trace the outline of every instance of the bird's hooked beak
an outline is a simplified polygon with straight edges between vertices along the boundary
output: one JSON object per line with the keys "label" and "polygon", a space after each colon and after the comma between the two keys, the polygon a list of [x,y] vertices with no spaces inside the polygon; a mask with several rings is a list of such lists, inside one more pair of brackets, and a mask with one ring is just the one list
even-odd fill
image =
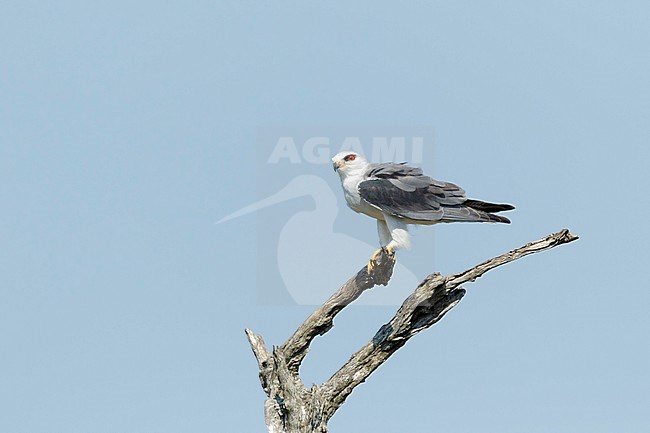
{"label": "bird's hooked beak", "polygon": [[334,163],[333,161],[333,168],[335,172],[343,165],[344,165],[344,163],[339,161],[335,161]]}

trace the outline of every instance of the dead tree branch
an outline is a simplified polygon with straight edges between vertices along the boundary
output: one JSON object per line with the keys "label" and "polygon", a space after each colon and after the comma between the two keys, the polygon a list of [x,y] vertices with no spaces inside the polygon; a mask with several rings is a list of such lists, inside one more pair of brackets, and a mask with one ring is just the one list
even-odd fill
{"label": "dead tree branch", "polygon": [[258,362],[261,385],[268,397],[264,407],[268,431],[272,433],[288,433],[327,432],[327,423],[357,385],[362,383],[382,364],[414,335],[436,323],[462,299],[466,292],[460,285],[467,282],[472,282],[490,270],[528,255],[546,250],[579,239],[565,229],[486,261],[461,273],[445,276],[435,273],[428,276],[404,302],[392,319],[380,328],[373,338],[357,352],[325,383],[307,390],[299,379],[298,369],[308,350],[310,344],[316,336],[322,335],[332,328],[334,317],[347,305],[355,300],[365,291],[377,284],[386,284],[392,274],[393,262],[383,254],[374,272],[369,276],[365,267],[346,283],[307,319],[283,345],[269,354],[262,338],[246,330],[250,345]]}
{"label": "dead tree branch", "polygon": [[365,265],[355,276],[350,279],[321,306],[314,311],[298,328],[290,338],[280,347],[285,355],[288,367],[293,373],[297,373],[300,365],[307,353],[313,339],[328,332],[333,326],[334,317],[345,307],[360,297],[363,292],[377,285],[387,285],[392,275],[394,262],[383,252],[379,259],[377,267],[373,273],[369,274]]}

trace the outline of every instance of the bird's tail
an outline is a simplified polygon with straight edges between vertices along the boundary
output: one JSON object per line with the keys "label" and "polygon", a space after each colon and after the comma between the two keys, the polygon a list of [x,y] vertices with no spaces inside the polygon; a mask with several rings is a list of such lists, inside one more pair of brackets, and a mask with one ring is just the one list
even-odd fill
{"label": "bird's tail", "polygon": [[497,212],[515,209],[512,205],[506,204],[498,204],[485,202],[477,200],[467,200],[461,204],[454,206],[447,206],[443,207],[443,212],[442,222],[485,222],[504,223],[508,224],[511,222],[508,218],[493,213]]}
{"label": "bird's tail", "polygon": [[478,200],[469,199],[462,204],[473,209],[478,210],[489,213],[513,210],[515,207],[511,205],[507,204],[500,204],[485,202]]}
{"label": "bird's tail", "polygon": [[494,214],[494,213],[499,212],[513,210],[514,206],[507,204],[501,204],[479,201],[481,200],[474,200],[470,199],[465,201],[463,205],[480,212],[483,217],[487,217],[489,222],[496,222],[510,224],[511,222],[509,219],[503,216]]}

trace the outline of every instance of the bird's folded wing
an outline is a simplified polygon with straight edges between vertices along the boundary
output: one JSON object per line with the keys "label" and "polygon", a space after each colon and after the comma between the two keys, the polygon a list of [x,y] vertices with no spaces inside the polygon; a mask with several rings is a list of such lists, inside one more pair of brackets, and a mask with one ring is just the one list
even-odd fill
{"label": "bird's folded wing", "polygon": [[389,214],[409,219],[425,221],[435,221],[443,219],[444,213],[444,206],[453,206],[462,204],[466,199],[464,190],[451,183],[437,181],[423,175],[409,176],[400,175],[394,171],[390,176],[375,177],[359,183],[359,192],[362,198],[372,205]]}

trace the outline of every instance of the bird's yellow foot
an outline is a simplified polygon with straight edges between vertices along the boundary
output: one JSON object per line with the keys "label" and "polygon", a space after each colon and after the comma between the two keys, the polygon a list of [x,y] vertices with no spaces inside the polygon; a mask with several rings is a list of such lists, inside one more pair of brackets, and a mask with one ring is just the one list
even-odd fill
{"label": "bird's yellow foot", "polygon": [[370,275],[374,270],[378,263],[378,259],[384,251],[393,260],[395,252],[393,248],[386,247],[382,247],[373,253],[367,265],[367,271]]}

